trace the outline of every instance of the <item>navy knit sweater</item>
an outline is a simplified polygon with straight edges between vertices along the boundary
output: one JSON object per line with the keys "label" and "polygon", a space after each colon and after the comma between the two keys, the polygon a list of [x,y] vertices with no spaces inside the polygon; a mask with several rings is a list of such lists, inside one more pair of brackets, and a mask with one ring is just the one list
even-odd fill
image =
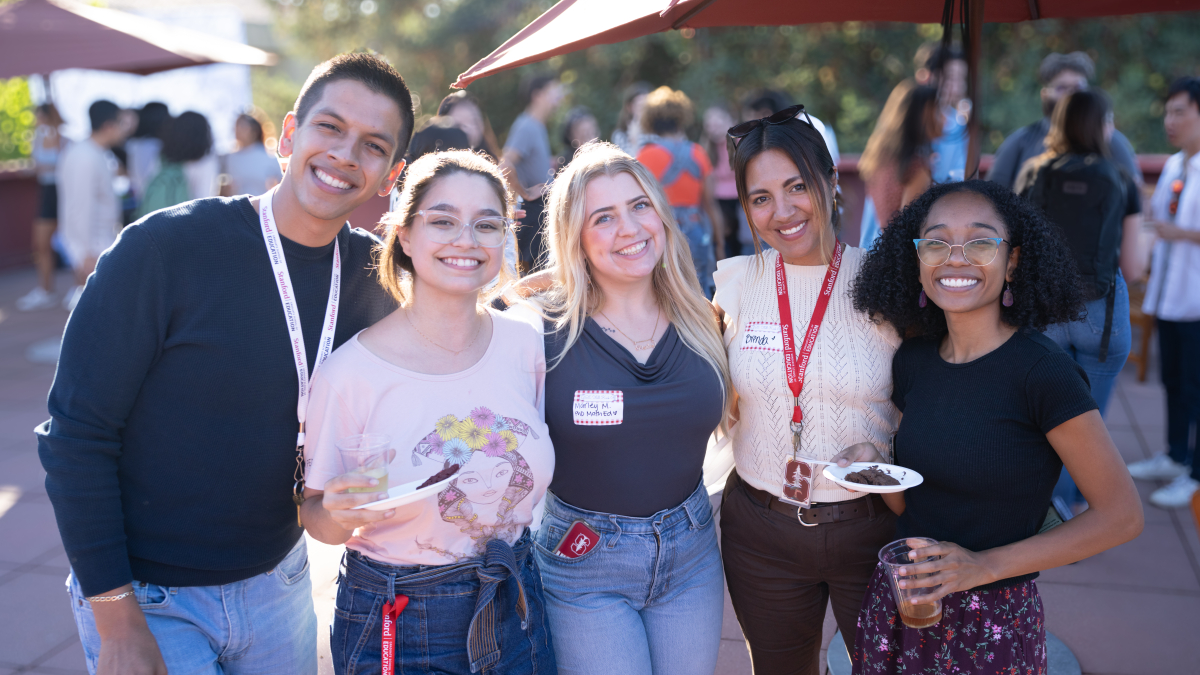
{"label": "navy knit sweater", "polygon": [[[243,198],[197,200],[149,216],[125,229],[116,243],[101,259],[66,327],[59,364],[49,398],[50,420],[36,429],[47,489],[70,562],[85,595],[97,594],[136,580],[169,586],[217,585],[242,580],[274,568],[301,536],[292,499],[298,386],[284,315],[255,209]],[[371,271],[372,248],[378,241],[369,233],[345,227],[337,234],[344,266],[335,347],[395,308]],[[329,290],[333,244],[313,249],[282,239],[312,368]]]}

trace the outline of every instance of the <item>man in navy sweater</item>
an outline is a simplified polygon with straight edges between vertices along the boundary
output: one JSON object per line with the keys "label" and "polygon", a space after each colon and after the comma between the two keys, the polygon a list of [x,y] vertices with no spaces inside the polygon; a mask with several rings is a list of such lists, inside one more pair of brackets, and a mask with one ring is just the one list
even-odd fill
{"label": "man in navy sweater", "polygon": [[66,326],[59,365],[49,397],[50,420],[36,429],[47,488],[72,570],[67,582],[90,673],[108,675],[203,673],[316,673],[316,629],[305,549],[292,492],[310,374],[333,348],[395,308],[372,272],[373,235],[346,224],[347,215],[374,195],[387,195],[400,173],[414,124],[411,97],[400,75],[379,57],[348,53],[316,67],[284,122],[279,154],[291,160],[280,185],[268,195],[197,200],[154,213],[129,227],[101,258]]}

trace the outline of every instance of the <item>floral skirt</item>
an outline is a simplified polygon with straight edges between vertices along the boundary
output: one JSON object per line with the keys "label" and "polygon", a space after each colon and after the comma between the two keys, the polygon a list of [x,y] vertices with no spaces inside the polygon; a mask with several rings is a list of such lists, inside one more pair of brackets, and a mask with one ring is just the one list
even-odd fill
{"label": "floral skirt", "polygon": [[886,572],[880,564],[872,578],[859,615],[857,635],[851,653],[854,675],[892,673],[941,675],[955,673],[994,675],[1047,675],[1046,635],[1043,605],[1033,580],[994,590],[956,592],[943,597],[943,616],[939,623],[924,629],[909,628],[902,623]]}

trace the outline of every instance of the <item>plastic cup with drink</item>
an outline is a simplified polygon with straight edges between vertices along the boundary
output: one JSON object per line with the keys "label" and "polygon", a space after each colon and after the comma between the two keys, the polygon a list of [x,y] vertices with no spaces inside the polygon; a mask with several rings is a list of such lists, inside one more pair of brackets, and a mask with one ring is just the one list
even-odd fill
{"label": "plastic cup with drink", "polygon": [[390,437],[385,434],[367,433],[358,434],[337,440],[336,445],[342,460],[344,473],[357,474],[378,480],[378,485],[348,488],[347,493],[388,492],[388,466],[394,454],[390,447],[391,443]]}
{"label": "plastic cup with drink", "polygon": [[[880,550],[879,559],[886,569],[892,590],[897,603],[901,619],[906,626],[913,628],[925,628],[936,624],[941,620],[943,608],[941,598],[932,603],[915,604],[913,601],[921,596],[933,594],[940,585],[926,588],[913,588],[909,583],[907,588],[899,588],[900,580],[909,581],[931,576],[927,573],[899,575],[900,567],[910,567],[919,563],[938,559],[942,556],[925,555],[921,553],[922,548],[914,548],[911,544],[922,546],[938,544],[937,540],[921,537],[910,537],[891,542]],[[916,550],[915,558],[909,555]]]}

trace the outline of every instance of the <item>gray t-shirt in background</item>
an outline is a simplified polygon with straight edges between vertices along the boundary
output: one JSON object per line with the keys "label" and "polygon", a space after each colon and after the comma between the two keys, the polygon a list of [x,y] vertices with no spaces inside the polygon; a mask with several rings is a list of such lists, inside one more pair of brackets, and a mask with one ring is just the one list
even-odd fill
{"label": "gray t-shirt in background", "polygon": [[511,151],[520,156],[514,167],[522,187],[532,187],[546,182],[551,178],[552,158],[548,133],[545,125],[527,112],[523,112],[516,119],[510,129],[504,150],[506,154]]}
{"label": "gray t-shirt in background", "polygon": [[[683,341],[673,325],[669,326],[643,365],[589,317],[579,338],[559,364],[547,373],[545,387],[545,419],[555,448],[556,466],[550,490],[567,504],[586,510],[632,517],[646,517],[682,504],[699,486],[709,436],[720,423],[723,407],[722,386],[717,372]],[[546,358],[552,364],[565,338],[565,332],[556,333],[547,325]]]}
{"label": "gray t-shirt in background", "polygon": [[[1047,117],[1038,122],[1019,129],[1006,138],[996,152],[993,164],[987,175],[987,180],[1003,184],[1013,189],[1021,169],[1028,160],[1045,152],[1044,140],[1049,130],[1050,122]],[[1139,185],[1143,181],[1143,175],[1137,163],[1136,156],[1131,144],[1121,132],[1114,130],[1109,144],[1113,160],[1127,171]]]}
{"label": "gray t-shirt in background", "polygon": [[229,176],[231,195],[239,195],[243,194],[256,195],[263,194],[268,188],[268,182],[275,185],[281,181],[282,174],[278,160],[267,152],[265,145],[253,144],[221,158],[221,171]]}

